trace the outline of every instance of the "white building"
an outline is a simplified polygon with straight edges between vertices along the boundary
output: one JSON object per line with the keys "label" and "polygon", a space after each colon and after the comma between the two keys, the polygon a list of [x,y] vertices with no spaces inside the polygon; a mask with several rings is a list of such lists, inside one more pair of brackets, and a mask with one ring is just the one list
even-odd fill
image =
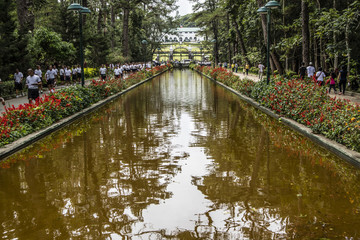
{"label": "white building", "polygon": [[205,39],[205,37],[200,33],[201,29],[201,28],[192,27],[186,28],[181,27],[173,30],[172,30],[170,34],[166,34],[162,40],[164,41],[162,42],[197,42],[204,41]]}

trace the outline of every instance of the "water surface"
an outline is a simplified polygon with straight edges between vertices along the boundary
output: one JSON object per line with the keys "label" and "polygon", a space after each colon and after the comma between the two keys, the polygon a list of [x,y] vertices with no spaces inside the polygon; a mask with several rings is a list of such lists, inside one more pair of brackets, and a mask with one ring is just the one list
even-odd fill
{"label": "water surface", "polygon": [[1,163],[0,176],[0,236],[4,239],[317,239],[326,238],[331,239],[360,238],[360,179],[358,170],[241,101],[237,97],[197,74],[188,70],[177,70],[162,75],[130,92],[95,113],[48,137]]}

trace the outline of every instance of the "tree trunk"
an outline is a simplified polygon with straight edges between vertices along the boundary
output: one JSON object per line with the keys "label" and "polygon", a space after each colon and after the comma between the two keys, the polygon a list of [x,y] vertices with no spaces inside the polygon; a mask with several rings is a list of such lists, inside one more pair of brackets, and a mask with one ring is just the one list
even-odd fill
{"label": "tree trunk", "polygon": [[[228,37],[228,63],[231,64],[232,60],[232,52],[231,43],[231,39],[232,38]],[[226,24],[228,33],[230,32],[230,25],[229,14],[227,14],[227,20]]]}
{"label": "tree trunk", "polygon": [[125,58],[129,56],[129,19],[130,9],[126,7],[124,7],[123,10],[123,24],[122,41],[122,49],[123,57]]}
{"label": "tree trunk", "polygon": [[[338,68],[338,54],[336,49],[335,52],[336,50],[334,57],[334,70]],[[336,47],[337,41],[337,37],[335,31],[333,33],[333,38],[334,44]],[[336,11],[336,0],[334,0],[333,3],[333,7]]]}
{"label": "tree trunk", "polygon": [[301,9],[302,9],[301,13],[302,19],[302,60],[305,64],[306,67],[309,63],[309,38],[310,40],[309,33],[309,13],[308,4],[306,0],[302,0],[301,5]]}
{"label": "tree trunk", "polygon": [[111,29],[112,27],[111,32],[111,49],[114,50],[115,46],[115,10],[113,5],[111,8]]}
{"label": "tree trunk", "polygon": [[235,28],[238,39],[238,45],[240,49],[241,54],[243,57],[243,58],[247,64],[250,64],[250,62],[247,56],[247,53],[243,39],[242,34],[239,28],[239,26],[236,20],[234,18],[232,21]]}
{"label": "tree trunk", "polygon": [[[82,0],[82,6],[84,7],[88,7],[88,0]],[[88,14],[83,14],[83,25],[86,26],[86,15]]]}
{"label": "tree trunk", "polygon": [[350,72],[350,68],[351,56],[351,52],[349,42],[349,22],[347,22],[345,32],[345,41],[346,45],[347,57],[347,71]]}
{"label": "tree trunk", "polygon": [[317,40],[314,36],[314,60],[315,68],[318,69],[319,67],[319,63],[318,58],[319,60],[318,53],[318,45]]}
{"label": "tree trunk", "polygon": [[[279,58],[275,52],[274,51],[270,51],[271,58],[273,62],[276,67],[276,68],[280,74],[283,74],[284,70],[281,63],[280,64]],[[261,15],[261,19],[263,31],[263,33],[265,44],[267,43],[267,37],[268,39],[267,31],[267,27],[266,29],[267,23],[266,15]],[[257,0],[259,8],[264,5],[263,0]]]}
{"label": "tree trunk", "polygon": [[34,27],[35,19],[33,12],[30,10],[33,6],[33,4],[32,0],[16,0],[17,8],[17,14],[20,27],[20,32],[19,30],[20,35],[25,34],[26,34],[30,31],[33,31]]}

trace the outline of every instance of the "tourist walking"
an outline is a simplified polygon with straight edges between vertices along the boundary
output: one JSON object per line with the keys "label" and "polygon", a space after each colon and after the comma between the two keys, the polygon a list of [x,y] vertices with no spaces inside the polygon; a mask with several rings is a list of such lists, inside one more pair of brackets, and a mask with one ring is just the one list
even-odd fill
{"label": "tourist walking", "polygon": [[76,69],[77,73],[77,80],[80,85],[81,82],[81,76],[82,78],[81,73],[81,68],[79,64]]}
{"label": "tourist walking", "polygon": [[247,76],[249,73],[249,71],[250,67],[248,63],[245,65],[246,73]]}
{"label": "tourist walking", "polygon": [[58,79],[58,70],[55,64],[53,66],[54,73],[55,71],[55,76],[54,80],[53,87],[55,87]]}
{"label": "tourist walking", "polygon": [[306,69],[305,64],[306,63],[302,62],[298,72],[299,75],[301,80],[304,80],[306,74],[307,68]]}
{"label": "tourist walking", "polygon": [[232,72],[236,71],[235,70],[235,64],[233,62],[231,65]]}
{"label": "tourist walking", "polygon": [[76,66],[73,66],[72,69],[72,82],[75,86],[76,85],[77,79],[77,70]]}
{"label": "tourist walking", "polygon": [[320,67],[318,72],[316,74],[316,79],[319,86],[325,85],[324,84],[324,79],[326,76],[324,72],[323,72],[321,67]]}
{"label": "tourist walking", "polygon": [[116,79],[119,79],[121,74],[121,70],[117,64],[114,70],[114,75]]}
{"label": "tourist walking", "polygon": [[41,81],[39,76],[38,75],[34,75],[34,71],[30,68],[29,70],[28,68],[28,75],[29,75],[26,79],[26,85],[28,88],[28,98],[30,105],[32,102],[32,100],[36,100],[39,96],[39,86],[41,86]]}
{"label": "tourist walking", "polygon": [[66,67],[64,68],[65,82],[66,85],[70,85],[71,83],[71,75],[72,73],[70,69],[70,67],[69,65],[66,69]]}
{"label": "tourist walking", "polygon": [[16,93],[16,97],[17,99],[20,95],[19,94],[19,90],[20,92],[22,97],[22,90],[23,88],[22,89],[23,74],[18,70],[20,69],[16,69],[16,73],[14,75],[14,85]]}
{"label": "tourist walking", "polygon": [[106,79],[106,68],[104,64],[102,64],[102,66],[99,71],[100,72],[100,76],[101,80],[105,81]]}
{"label": "tourist walking", "polygon": [[307,74],[309,78],[313,78],[314,75],[316,71],[314,66],[313,66],[312,62],[310,62],[308,67],[306,68]]}
{"label": "tourist walking", "polygon": [[343,65],[341,71],[340,69],[338,77],[339,81],[339,94],[345,94],[347,80],[348,74],[347,70],[345,65]]}
{"label": "tourist walking", "polygon": [[330,77],[330,81],[329,94],[331,93],[331,89],[333,88],[336,95],[337,90],[336,92],[336,84],[335,80],[336,76],[335,72],[332,72]]}
{"label": "tourist walking", "polygon": [[235,63],[235,71],[237,74],[238,70],[238,65],[239,64]]}
{"label": "tourist walking", "polygon": [[56,71],[52,68],[51,64],[45,75],[47,80],[47,85],[50,92],[54,90],[51,89],[53,89],[55,81]]}
{"label": "tourist walking", "polygon": [[[37,65],[37,69],[35,69],[34,74],[38,76],[40,79],[42,83],[43,78],[42,80],[42,71],[40,65]],[[43,93],[42,86],[41,84],[40,87],[40,93]]]}
{"label": "tourist walking", "polygon": [[59,73],[61,83],[60,84],[65,81],[65,66],[61,66]]}
{"label": "tourist walking", "polygon": [[259,61],[258,69],[259,67],[259,80],[261,81],[263,77],[263,74],[265,66],[261,63]]}

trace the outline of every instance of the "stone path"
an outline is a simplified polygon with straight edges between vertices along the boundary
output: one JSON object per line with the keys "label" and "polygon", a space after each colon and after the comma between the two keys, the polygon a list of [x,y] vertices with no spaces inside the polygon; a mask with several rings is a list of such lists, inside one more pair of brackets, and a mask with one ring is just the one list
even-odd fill
{"label": "stone path", "polygon": [[[335,94],[332,89],[332,93],[328,95],[333,98],[340,99],[346,99],[355,104],[359,104],[360,106],[360,93],[350,92],[349,91],[345,92],[345,95],[343,95]],[[242,73],[234,73],[236,72],[232,73],[240,77],[240,79],[244,79],[247,78],[256,82],[260,81],[259,80],[259,77],[256,75],[251,74],[247,75],[245,75]],[[265,79],[266,77],[266,73],[265,76],[262,78]],[[338,91],[338,87],[337,85],[337,89]]]}

